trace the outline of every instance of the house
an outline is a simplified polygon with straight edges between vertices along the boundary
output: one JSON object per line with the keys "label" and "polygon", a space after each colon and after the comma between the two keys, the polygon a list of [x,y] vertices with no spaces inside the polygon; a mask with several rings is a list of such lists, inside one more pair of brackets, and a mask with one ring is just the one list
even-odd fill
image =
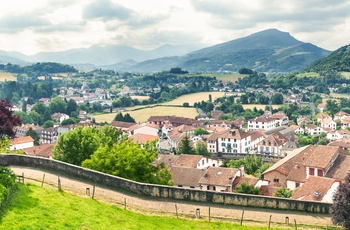
{"label": "house", "polygon": [[342,129],[344,130],[340,130],[332,131],[328,133],[327,134],[327,139],[331,141],[339,140],[342,139],[346,138],[350,138],[350,131],[346,129]]}
{"label": "house", "polygon": [[35,131],[40,135],[42,130],[42,128],[38,126],[30,124],[26,124],[21,126],[17,126],[15,127],[16,133],[16,137],[22,137],[26,136],[27,131],[31,129],[30,128]]}
{"label": "house", "polygon": [[141,125],[137,124],[133,124],[135,125],[129,127],[128,131],[129,135],[140,134],[144,134],[149,135],[156,136],[158,137],[160,129],[158,125],[152,124],[145,124]]}
{"label": "house", "polygon": [[285,145],[288,141],[289,140],[285,137],[279,132],[278,132],[268,136],[257,144],[257,152],[260,154],[265,154],[272,155],[281,156],[282,154],[281,150],[284,144]]}
{"label": "house", "polygon": [[329,146],[336,146],[340,147],[344,150],[350,150],[350,138],[345,138],[335,141],[334,141],[330,143],[329,142]]}
{"label": "house", "polygon": [[55,121],[60,122],[58,123],[63,123],[61,122],[69,118],[69,115],[62,113],[55,113],[51,115],[51,118]]}
{"label": "house", "polygon": [[218,167],[223,164],[222,160],[205,156],[197,155],[182,154],[172,162],[171,167],[179,167],[190,168],[205,169],[209,167]]}
{"label": "house", "polygon": [[339,155],[347,153],[339,147],[331,146],[316,146],[310,145],[302,148],[296,149],[289,154],[287,156],[276,163],[263,173],[265,180],[269,181],[269,184],[279,187],[286,187],[293,190],[303,185],[307,179],[311,176],[322,177],[329,177],[334,165]]}
{"label": "house", "polygon": [[130,127],[135,125],[137,123],[128,122],[116,121],[112,121],[110,124],[110,126],[112,126],[118,129],[120,129],[124,132],[130,131],[129,130]]}
{"label": "house", "polygon": [[310,118],[306,117],[301,117],[297,119],[297,124],[300,126],[308,124],[311,124],[312,122],[312,120]]}
{"label": "house", "polygon": [[261,116],[248,120],[248,131],[251,131],[259,129],[268,130],[272,129],[279,126],[287,126],[289,121],[287,116],[282,112],[280,112],[273,114],[272,115],[270,111],[265,111],[265,114]]}
{"label": "house", "polygon": [[40,143],[44,144],[47,143],[55,143],[57,141],[58,135],[58,127],[50,127],[52,128],[47,128],[42,130],[40,137]]}
{"label": "house", "polygon": [[175,167],[171,167],[169,171],[172,175],[172,179],[174,182],[175,186],[190,189],[200,189],[199,181],[202,176],[204,175],[205,171],[205,170],[194,168]]}
{"label": "house", "polygon": [[249,153],[251,144],[251,140],[250,133],[248,133],[242,130],[236,129],[231,129],[220,133],[217,135],[218,153],[226,154],[235,153]]}
{"label": "house", "polygon": [[25,136],[23,137],[13,138],[11,141],[10,151],[11,150],[21,150],[25,148],[32,147],[34,146],[34,139],[30,136]]}
{"label": "house", "polygon": [[25,154],[31,156],[37,156],[41,157],[50,158],[52,157],[52,152],[54,148],[55,144],[41,144],[43,145],[35,146],[27,148],[24,149]]}
{"label": "house", "polygon": [[317,109],[322,113],[324,112],[324,109],[326,105],[325,103],[321,103],[317,105]]}
{"label": "house", "polygon": [[251,150],[257,151],[258,146],[258,142],[259,144],[265,137],[264,132],[263,134],[263,130],[254,130],[256,131],[251,131],[249,132],[251,137]]}
{"label": "house", "polygon": [[200,187],[202,190],[213,191],[228,192],[232,192],[232,187],[233,183],[237,176],[242,176],[241,170],[234,168],[211,167],[210,167],[208,168],[207,168],[204,174],[200,179],[198,183]]}
{"label": "house", "polygon": [[163,125],[167,123],[169,123],[174,127],[176,127],[182,125],[187,125],[197,127],[203,124],[203,121],[199,121],[191,118],[180,117],[176,116],[152,116],[148,119],[147,123],[152,124]]}
{"label": "house", "polygon": [[346,118],[350,118],[350,114],[347,113],[343,111],[341,111],[335,114],[334,113],[334,118],[335,122],[336,120],[340,120],[340,121]]}
{"label": "house", "polygon": [[134,142],[142,146],[144,146],[146,143],[151,142],[158,139],[158,136],[151,135],[145,134],[137,133],[135,134],[128,137],[128,138]]}
{"label": "house", "polygon": [[332,117],[329,115],[325,113],[321,112],[322,113],[319,113],[316,117],[318,123],[321,123],[323,119],[331,119],[332,121]]}
{"label": "house", "polygon": [[303,134],[304,134],[304,129],[298,125],[291,125],[290,128],[292,128],[294,131],[294,133]]}
{"label": "house", "polygon": [[321,133],[326,131],[322,128],[316,125],[312,124],[307,124],[309,125],[305,125],[305,130],[304,128],[305,133],[312,135],[312,136],[321,134]]}
{"label": "house", "polygon": [[336,130],[337,123],[331,118],[325,118],[320,121],[321,126],[323,129],[327,129]]}
{"label": "house", "polygon": [[296,191],[292,196],[291,198],[294,199],[299,200],[310,201],[323,202],[332,203],[332,199],[334,194],[342,181],[330,178],[320,177],[310,176],[306,181],[302,187],[297,190]]}

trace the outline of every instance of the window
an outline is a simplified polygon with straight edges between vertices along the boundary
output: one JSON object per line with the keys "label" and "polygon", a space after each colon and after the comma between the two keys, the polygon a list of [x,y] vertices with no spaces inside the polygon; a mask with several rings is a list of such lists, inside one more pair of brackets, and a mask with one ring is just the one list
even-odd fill
{"label": "window", "polygon": [[229,137],[227,141],[230,142],[230,138]]}
{"label": "window", "polygon": [[309,175],[315,175],[314,168],[309,168]]}
{"label": "window", "polygon": [[322,177],[323,175],[323,170],[319,169],[317,171],[317,176],[318,176]]}
{"label": "window", "polygon": [[279,183],[279,179],[278,178],[274,178],[273,181],[275,183]]}

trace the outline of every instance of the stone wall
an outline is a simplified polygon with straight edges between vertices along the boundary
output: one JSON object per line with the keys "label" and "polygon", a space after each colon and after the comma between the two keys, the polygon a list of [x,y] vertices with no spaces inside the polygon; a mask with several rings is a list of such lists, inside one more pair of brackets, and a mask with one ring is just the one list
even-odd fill
{"label": "stone wall", "polygon": [[120,189],[133,192],[140,195],[166,198],[213,203],[232,205],[249,206],[267,208],[291,210],[324,213],[329,213],[330,204],[326,203],[303,201],[280,198],[233,193],[218,192],[187,189],[175,187],[140,183],[114,176],[87,169],[47,158],[34,157],[19,155],[8,155],[0,154],[0,165],[9,166],[19,166],[37,168],[55,172],[60,175],[64,175],[83,180],[87,180],[91,183],[95,183],[101,185],[106,186],[112,189]]}

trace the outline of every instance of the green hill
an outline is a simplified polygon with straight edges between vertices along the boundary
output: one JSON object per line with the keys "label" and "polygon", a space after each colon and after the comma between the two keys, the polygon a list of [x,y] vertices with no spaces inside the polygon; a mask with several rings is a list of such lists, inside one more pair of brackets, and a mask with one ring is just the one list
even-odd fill
{"label": "green hill", "polygon": [[248,36],[195,51],[180,57],[173,57],[161,58],[139,63],[131,67],[132,71],[148,72],[159,71],[169,69],[173,67],[179,67],[192,72],[220,72],[231,71],[236,72],[243,67],[249,68],[261,72],[287,72],[296,71],[306,67],[310,63],[329,54],[330,52],[309,43],[305,43],[297,40],[288,33],[280,31],[276,29],[269,29]]}
{"label": "green hill", "polygon": [[18,189],[13,196],[10,206],[4,212],[0,213],[0,230],[17,229],[104,229],[112,230],[115,229],[213,229],[239,229],[243,230],[254,229],[269,229],[260,225],[253,226],[245,224],[247,226],[240,226],[237,222],[234,224],[226,222],[209,222],[205,219],[201,220],[191,220],[182,218],[159,216],[151,216],[133,212],[116,206],[103,203],[91,199],[79,197],[49,188],[31,184],[19,185]]}
{"label": "green hill", "polygon": [[327,56],[312,63],[308,66],[307,71],[311,71],[320,72],[324,71],[333,70],[340,72],[350,72],[350,44],[349,44],[338,49]]}

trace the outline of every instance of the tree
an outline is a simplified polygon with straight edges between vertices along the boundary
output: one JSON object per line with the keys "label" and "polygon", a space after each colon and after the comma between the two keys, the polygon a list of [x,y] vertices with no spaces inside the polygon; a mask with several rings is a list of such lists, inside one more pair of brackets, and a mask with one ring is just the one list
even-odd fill
{"label": "tree", "polygon": [[196,128],[194,131],[194,135],[198,136],[202,135],[206,135],[210,133],[206,130],[202,128]]}
{"label": "tree", "polygon": [[67,125],[79,123],[73,118],[69,118],[64,120],[61,122],[61,124],[62,126]]}
{"label": "tree", "polygon": [[35,146],[39,145],[39,142],[40,138],[39,134],[30,127],[29,129],[25,134],[25,136],[31,136],[34,140],[34,145],[37,145]]}
{"label": "tree", "polygon": [[197,155],[211,156],[211,153],[208,151],[206,143],[202,141],[198,141],[196,144],[195,150]]}
{"label": "tree", "polygon": [[50,120],[47,120],[47,122],[46,120],[42,126],[44,128],[50,128],[54,126],[54,121]]}
{"label": "tree", "polygon": [[82,162],[90,157],[90,155],[94,153],[98,148],[100,144],[98,135],[97,134],[98,131],[97,128],[83,127],[79,127],[69,132],[60,135],[56,144],[53,151],[53,157],[54,159],[80,166]]}
{"label": "tree", "polygon": [[284,187],[277,189],[275,193],[274,194],[275,197],[290,198],[292,196],[293,192],[293,191]]}
{"label": "tree", "polygon": [[145,148],[141,148],[138,144],[126,139],[122,139],[121,141],[111,146],[101,146],[95,153],[91,155],[91,159],[85,160],[82,164],[82,166],[102,172],[140,182],[156,184],[173,185],[173,181],[171,179],[171,175],[167,168],[162,164],[158,166],[151,164],[156,158],[157,152],[155,145],[155,142],[146,144]]}
{"label": "tree", "polygon": [[134,118],[129,115],[131,114],[127,113],[124,115],[124,121],[127,122],[136,123]]}
{"label": "tree", "polygon": [[190,141],[187,135],[181,140],[181,142],[179,148],[177,152],[179,154],[195,154],[195,152],[193,148],[190,143]]}
{"label": "tree", "polygon": [[0,100],[0,138],[2,139],[7,136],[7,137],[11,138],[15,136],[15,132],[13,129],[13,127],[21,124],[21,120],[19,116],[14,115],[12,109],[11,111],[12,106],[9,101],[8,99],[2,100],[4,99]]}
{"label": "tree", "polygon": [[230,160],[227,166],[231,168],[240,168],[242,164],[243,166],[244,164],[244,168],[247,174],[253,175],[257,177],[260,177],[262,172],[264,171],[272,165],[263,162],[262,158],[254,154],[255,155],[249,155],[244,158],[237,160]]}
{"label": "tree", "polygon": [[66,108],[67,104],[65,101],[58,97],[57,97],[53,99],[52,100],[49,106],[49,109],[50,107],[52,113],[64,113],[66,112]]}
{"label": "tree", "polygon": [[114,121],[124,121],[124,117],[122,113],[119,113],[115,116]]}
{"label": "tree", "polygon": [[72,99],[70,99],[67,104],[66,109],[66,114],[70,116],[71,116],[71,113],[77,111],[78,106],[76,102]]}
{"label": "tree", "polygon": [[250,185],[244,182],[243,182],[236,188],[235,192],[240,193],[250,194],[259,195],[260,193],[259,188],[255,187],[253,186],[255,185]]}
{"label": "tree", "polygon": [[330,212],[332,219],[333,224],[341,225],[345,229],[350,229],[350,201],[349,203],[350,195],[350,175],[349,173],[346,177],[344,182],[340,184],[337,190],[333,196],[333,203],[331,207]]}
{"label": "tree", "polygon": [[275,93],[271,96],[271,100],[272,104],[283,104],[283,95],[280,93]]}

